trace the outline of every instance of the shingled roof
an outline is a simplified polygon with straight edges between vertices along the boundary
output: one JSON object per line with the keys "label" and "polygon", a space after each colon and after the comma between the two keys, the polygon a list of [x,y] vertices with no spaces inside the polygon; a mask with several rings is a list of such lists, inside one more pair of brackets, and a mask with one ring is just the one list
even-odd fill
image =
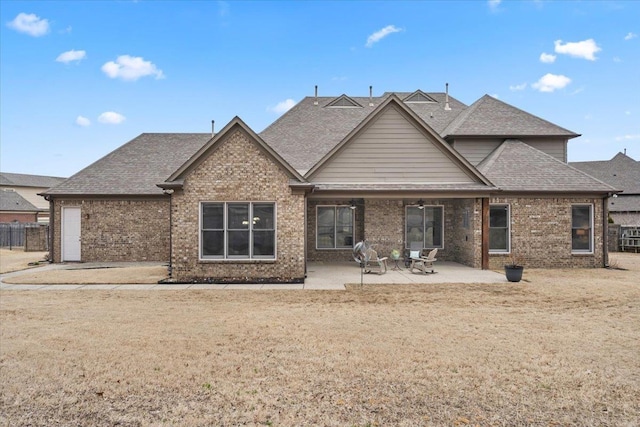
{"label": "shingled roof", "polygon": [[640,196],[640,162],[622,153],[619,153],[610,160],[604,161],[571,162],[570,165],[590,175],[623,191],[622,195],[635,194]]}
{"label": "shingled roof", "polygon": [[212,138],[211,133],[144,133],[97,161],[60,184],[44,192],[45,195],[73,195],[77,194],[100,195],[158,195],[164,193],[156,184],[163,182],[182,165],[207,142]]}
{"label": "shingled roof", "polygon": [[[329,106],[337,97],[306,97],[258,135],[281,155],[286,161],[303,174],[310,169],[340,142],[394,92],[390,92],[378,97],[349,97],[362,107]],[[449,96],[450,111],[444,109],[446,95],[442,93],[428,93],[427,95],[437,102],[407,102],[406,105],[431,127],[440,134],[451,121],[466,108],[466,105]],[[406,92],[395,92],[399,99],[404,99],[412,93]]]}
{"label": "shingled roof", "polygon": [[57,185],[67,178],[58,177],[12,173],[0,172],[0,185],[5,186],[30,187],[41,188],[48,188]]}
{"label": "shingled roof", "polygon": [[504,191],[534,192],[606,193],[617,192],[615,188],[559,160],[518,140],[511,139],[505,141],[484,160],[477,167],[492,183]]}
{"label": "shingled roof", "polygon": [[454,136],[502,136],[506,137],[539,136],[560,136],[572,138],[580,135],[575,133],[501,101],[488,95],[485,95],[459,114],[447,127],[441,134],[443,137]]}
{"label": "shingled roof", "polygon": [[0,211],[8,211],[31,212],[37,212],[41,211],[41,210],[25,199],[20,194],[13,190],[3,189],[0,193]]}

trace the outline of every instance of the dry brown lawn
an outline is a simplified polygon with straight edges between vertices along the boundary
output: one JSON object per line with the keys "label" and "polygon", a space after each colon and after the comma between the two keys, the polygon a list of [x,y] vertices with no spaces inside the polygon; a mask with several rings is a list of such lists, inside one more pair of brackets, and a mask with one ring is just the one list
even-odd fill
{"label": "dry brown lawn", "polygon": [[619,265],[631,270],[528,270],[525,281],[518,284],[462,284],[373,286],[355,287],[342,291],[2,291],[0,299],[0,425],[23,426],[210,426],[215,425],[424,426],[635,426],[640,425],[640,255],[617,255]]}
{"label": "dry brown lawn", "polygon": [[23,247],[18,247],[11,250],[4,248],[0,248],[0,274],[22,270],[29,268],[29,263],[44,261],[48,252],[25,252]]}

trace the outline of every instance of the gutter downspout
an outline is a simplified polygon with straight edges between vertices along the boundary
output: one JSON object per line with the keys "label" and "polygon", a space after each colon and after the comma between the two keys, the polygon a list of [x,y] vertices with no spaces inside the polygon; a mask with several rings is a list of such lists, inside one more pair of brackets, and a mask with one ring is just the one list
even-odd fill
{"label": "gutter downspout", "polygon": [[609,265],[609,258],[608,241],[609,237],[608,226],[608,198],[612,195],[608,194],[608,195],[602,198],[603,223],[603,267],[608,269]]}
{"label": "gutter downspout", "polygon": [[173,230],[172,219],[172,208],[173,190],[169,195],[170,201],[169,199],[170,204],[169,221],[169,263],[168,270],[169,280],[173,280],[173,273],[172,256],[173,252],[172,241]]}
{"label": "gutter downspout", "polygon": [[55,205],[52,197],[48,195],[43,197],[49,202],[49,209],[50,213],[49,220],[48,237],[47,235],[48,245],[48,261],[53,264],[54,260],[54,239],[55,217]]}

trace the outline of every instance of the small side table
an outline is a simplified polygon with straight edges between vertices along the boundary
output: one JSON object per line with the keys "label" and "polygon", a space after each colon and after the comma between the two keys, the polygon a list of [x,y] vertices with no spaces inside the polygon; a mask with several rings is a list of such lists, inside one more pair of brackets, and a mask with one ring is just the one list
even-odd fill
{"label": "small side table", "polygon": [[393,270],[402,270],[402,269],[399,264],[399,263],[401,260],[400,254],[398,251],[395,255],[392,251],[390,258],[394,262],[394,266],[390,269]]}

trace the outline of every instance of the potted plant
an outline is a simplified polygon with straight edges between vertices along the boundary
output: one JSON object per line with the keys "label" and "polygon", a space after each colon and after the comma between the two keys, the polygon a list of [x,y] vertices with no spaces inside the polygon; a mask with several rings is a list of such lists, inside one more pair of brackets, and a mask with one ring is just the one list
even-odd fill
{"label": "potted plant", "polygon": [[512,252],[508,262],[505,266],[505,272],[507,280],[511,282],[519,282],[522,278],[523,270],[524,268],[521,261],[521,258]]}

